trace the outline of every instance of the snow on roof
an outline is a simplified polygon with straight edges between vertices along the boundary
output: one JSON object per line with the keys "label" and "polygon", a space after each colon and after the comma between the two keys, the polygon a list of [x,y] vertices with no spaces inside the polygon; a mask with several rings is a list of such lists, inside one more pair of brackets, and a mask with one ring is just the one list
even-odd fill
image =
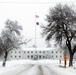
{"label": "snow on roof", "polygon": [[53,50],[56,48],[26,48],[21,50],[26,51],[27,49],[27,51],[31,50],[31,51],[35,50],[40,51],[46,51],[50,50],[48,51]]}

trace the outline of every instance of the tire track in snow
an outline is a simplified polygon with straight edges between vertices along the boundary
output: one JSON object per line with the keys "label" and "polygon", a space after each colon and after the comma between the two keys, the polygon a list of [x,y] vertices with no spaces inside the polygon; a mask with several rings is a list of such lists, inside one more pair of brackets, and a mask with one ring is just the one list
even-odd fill
{"label": "tire track in snow", "polygon": [[43,72],[41,65],[38,65],[37,75],[44,75]]}
{"label": "tire track in snow", "polygon": [[37,74],[40,75],[58,75],[56,73],[47,66],[45,65],[40,65],[40,68],[41,74]]}
{"label": "tire track in snow", "polygon": [[57,75],[52,69],[47,66],[44,66],[47,68],[51,75]]}
{"label": "tire track in snow", "polygon": [[52,75],[49,71],[45,66],[46,65],[41,65],[43,73],[43,75]]}
{"label": "tire track in snow", "polygon": [[[23,74],[20,75],[36,75],[37,75],[38,67],[38,65],[35,65],[28,70],[28,71]],[[25,73],[26,73],[27,74],[25,74]]]}

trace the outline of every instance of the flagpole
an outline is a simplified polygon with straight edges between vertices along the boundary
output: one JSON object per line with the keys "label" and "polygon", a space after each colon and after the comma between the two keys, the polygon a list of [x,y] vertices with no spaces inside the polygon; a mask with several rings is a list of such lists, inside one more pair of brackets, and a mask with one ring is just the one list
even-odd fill
{"label": "flagpole", "polygon": [[35,13],[35,59],[37,59],[38,58],[36,54],[36,43],[37,45],[36,41],[37,37],[36,39],[36,25],[40,24],[37,22],[36,23],[37,18],[38,18],[40,17],[36,15],[36,11]]}
{"label": "flagpole", "polygon": [[35,52],[36,50],[36,11],[35,13]]}
{"label": "flagpole", "polygon": [[36,11],[35,14],[35,52],[34,59],[36,59]]}

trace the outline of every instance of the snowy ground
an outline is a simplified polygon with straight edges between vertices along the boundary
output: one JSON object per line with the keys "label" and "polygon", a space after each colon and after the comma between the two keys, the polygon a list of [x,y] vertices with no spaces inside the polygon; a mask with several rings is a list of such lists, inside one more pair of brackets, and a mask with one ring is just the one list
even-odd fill
{"label": "snowy ground", "polygon": [[36,61],[30,60],[13,60],[11,61],[7,61],[6,67],[3,67],[1,66],[2,62],[0,62],[0,75],[76,75],[76,62],[74,62],[74,67],[68,67],[68,64],[66,68],[63,68],[64,64],[63,65],[63,60],[61,64],[59,64],[59,60],[40,60]]}

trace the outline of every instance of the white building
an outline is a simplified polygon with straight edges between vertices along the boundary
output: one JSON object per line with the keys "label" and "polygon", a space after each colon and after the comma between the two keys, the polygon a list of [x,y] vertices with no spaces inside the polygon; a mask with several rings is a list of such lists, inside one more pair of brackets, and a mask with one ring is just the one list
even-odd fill
{"label": "white building", "polygon": [[8,56],[8,60],[13,60],[26,59],[34,59],[32,60],[39,59],[62,59],[63,61],[63,51],[59,50],[55,48],[36,48],[38,49],[32,48],[25,48],[25,50],[14,50],[10,51],[9,55]]}

